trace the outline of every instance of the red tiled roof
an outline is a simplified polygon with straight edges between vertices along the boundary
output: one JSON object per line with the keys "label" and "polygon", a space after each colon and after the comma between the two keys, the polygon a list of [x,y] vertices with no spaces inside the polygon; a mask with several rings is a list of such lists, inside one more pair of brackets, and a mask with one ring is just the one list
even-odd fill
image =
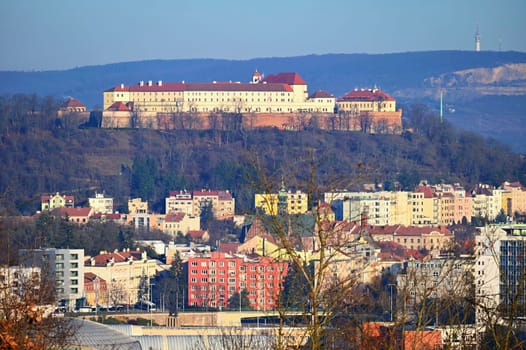
{"label": "red tiled roof", "polygon": [[300,85],[307,85],[307,83],[302,79],[300,75],[294,72],[289,72],[287,73],[280,73],[275,75],[271,75],[267,76],[264,80],[264,82],[272,84],[277,84]]}
{"label": "red tiled roof", "polygon": [[417,193],[422,193],[424,194],[424,198],[433,198],[435,193],[435,189],[429,186],[420,185],[413,191]]}
{"label": "red tiled roof", "polygon": [[395,99],[389,95],[382,91],[377,89],[373,90],[367,90],[363,89],[359,90],[358,89],[348,93],[339,99],[339,101],[395,101]]}
{"label": "red tiled roof", "polygon": [[269,83],[257,84],[233,82],[195,82],[193,83],[163,83],[160,86],[156,83],[150,86],[146,83],[142,86],[138,85],[128,86],[119,86],[106,90],[106,92],[116,91],[121,92],[125,91],[130,92],[140,92],[175,91],[249,91],[292,92],[292,88],[287,83]]}
{"label": "red tiled roof", "polygon": [[206,231],[202,230],[190,230],[186,233],[192,237],[194,239],[201,239],[205,235]]}
{"label": "red tiled roof", "polygon": [[411,331],[405,330],[403,334],[404,340],[404,349],[421,350],[430,350],[442,348],[443,343],[442,340],[442,332],[438,330],[432,331]]}
{"label": "red tiled roof", "polygon": [[84,106],[81,102],[74,98],[70,98],[61,106],[64,108],[85,108],[85,104]]}
{"label": "red tiled roof", "polygon": [[309,98],[334,98],[334,95],[331,94],[325,91],[319,90],[309,96]]}
{"label": "red tiled roof", "polygon": [[172,213],[166,214],[165,218],[165,222],[181,222],[185,216],[185,213],[179,212],[175,213]]}
{"label": "red tiled roof", "polygon": [[92,212],[92,208],[87,207],[87,208],[82,207],[70,208],[64,207],[60,207],[62,208],[55,208],[52,212],[57,213],[61,216],[76,217],[89,217],[91,212]]}
{"label": "red tiled roof", "polygon": [[112,111],[130,111],[130,109],[127,105],[122,102],[119,101],[114,103],[109,107],[108,106],[107,110]]}
{"label": "red tiled roof", "polygon": [[101,282],[105,280],[99,276],[91,272],[85,272],[84,275],[85,284],[87,282],[93,282],[98,277]]}
{"label": "red tiled roof", "polygon": [[218,253],[236,253],[238,248],[240,245],[240,243],[225,243],[221,242],[218,248]]}
{"label": "red tiled roof", "polygon": [[[95,266],[106,266],[108,262],[109,262],[113,259],[115,263],[128,261],[129,259],[137,261],[142,259],[142,252],[134,250],[136,251],[111,252],[104,252],[100,254],[93,257],[95,261]],[[91,262],[90,259],[85,259],[85,266],[91,266]]]}

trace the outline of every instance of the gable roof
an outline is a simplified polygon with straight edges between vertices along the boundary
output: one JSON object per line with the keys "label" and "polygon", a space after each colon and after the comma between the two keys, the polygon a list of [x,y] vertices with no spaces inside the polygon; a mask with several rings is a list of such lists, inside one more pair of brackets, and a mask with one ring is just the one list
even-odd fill
{"label": "gable roof", "polygon": [[220,242],[218,249],[218,253],[236,253],[238,248],[241,244],[239,243],[228,243]]}
{"label": "gable roof", "polygon": [[85,108],[85,105],[84,105],[79,101],[77,99],[73,98],[70,97],[67,101],[65,101],[61,107],[64,108]]}
{"label": "gable roof", "polygon": [[166,214],[165,218],[165,222],[181,222],[184,218],[186,214],[182,212],[175,212],[177,213],[172,213]]}
{"label": "gable roof", "polygon": [[105,266],[112,261],[116,263],[128,261],[132,260],[137,261],[142,260],[142,252],[137,250],[130,250],[128,251],[105,252],[101,252],[101,253],[91,258],[85,259],[85,266]]}
{"label": "gable roof", "polygon": [[107,110],[112,111],[130,111],[130,109],[127,105],[120,101],[113,103],[109,108],[108,106]]}
{"label": "gable roof", "polygon": [[285,73],[280,73],[275,75],[271,75],[267,76],[264,80],[264,82],[273,84],[277,84],[300,85],[307,85],[307,84],[301,77],[298,73],[292,72],[287,72]]}
{"label": "gable roof", "polygon": [[370,101],[374,102],[379,101],[395,101],[395,99],[389,95],[382,91],[377,89],[355,89],[345,95],[338,100],[341,101]]}
{"label": "gable roof", "polygon": [[325,91],[319,90],[309,96],[310,99],[317,98],[334,98],[334,95],[331,94]]}
{"label": "gable roof", "polygon": [[72,217],[89,217],[92,212],[92,208],[88,207],[79,207],[73,208],[63,207],[59,207],[61,208],[56,208],[51,212],[53,213],[63,217],[65,216]]}

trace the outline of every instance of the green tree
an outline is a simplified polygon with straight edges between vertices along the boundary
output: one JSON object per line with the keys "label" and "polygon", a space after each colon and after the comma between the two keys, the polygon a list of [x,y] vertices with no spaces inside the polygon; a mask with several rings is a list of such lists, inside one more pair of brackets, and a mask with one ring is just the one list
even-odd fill
{"label": "green tree", "polygon": [[240,292],[242,293],[236,292],[228,299],[228,307],[233,310],[247,310],[252,309],[250,305],[250,301],[248,297],[248,292],[245,288]]}
{"label": "green tree", "polygon": [[133,160],[132,175],[132,185],[131,190],[132,196],[139,197],[148,200],[154,199],[156,182],[158,175],[158,168],[156,160],[149,156],[138,156]]}

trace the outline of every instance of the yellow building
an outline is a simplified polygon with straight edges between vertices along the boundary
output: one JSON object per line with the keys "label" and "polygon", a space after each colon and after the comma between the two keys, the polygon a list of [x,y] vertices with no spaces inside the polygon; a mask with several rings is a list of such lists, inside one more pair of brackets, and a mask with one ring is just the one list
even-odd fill
{"label": "yellow building", "polygon": [[355,89],[337,100],[337,107],[338,113],[348,123],[350,128],[354,130],[358,129],[373,133],[397,133],[401,132],[401,121],[402,111],[396,109],[396,100],[391,96],[380,90],[376,89]]}
{"label": "yellow building", "polygon": [[140,198],[133,198],[135,199],[130,199],[128,202],[128,211],[130,215],[139,214],[147,214],[148,212],[148,202],[146,201],[142,201],[142,199]]}
{"label": "yellow building", "polygon": [[278,215],[280,208],[280,200],[283,201],[283,206],[285,210],[285,200],[286,202],[286,213],[290,215],[297,214],[305,214],[308,210],[308,195],[298,190],[294,192],[290,190],[286,191],[283,183],[279,193],[255,194],[255,207],[261,209],[266,215]]}
{"label": "yellow building", "polygon": [[122,251],[108,252],[102,252],[98,255],[86,259],[84,266],[85,273],[92,273],[106,281],[107,293],[106,300],[114,304],[135,304],[138,300],[139,287],[142,279],[146,279],[148,285],[150,278],[154,277],[159,272],[166,268],[157,260],[147,258],[146,252],[127,250]]}
{"label": "yellow building", "polygon": [[132,125],[120,125],[126,122],[113,113],[126,111],[144,116],[154,117],[159,114],[188,113],[241,113],[245,114],[314,112],[333,113],[336,99],[330,94],[318,94],[309,98],[307,88],[307,83],[296,73],[281,73],[264,78],[257,70],[249,83],[235,82],[220,82],[198,83],[184,82],[166,83],[162,81],[141,81],[137,85],[129,86],[122,84],[104,92],[104,98],[103,127],[123,127]]}
{"label": "yellow building", "polygon": [[65,195],[61,195],[57,191],[55,195],[41,195],[41,210],[43,211],[48,210],[52,210],[56,208],[63,208],[61,207],[69,208],[73,208],[75,203],[74,200],[74,196]]}
{"label": "yellow building", "polygon": [[[504,191],[511,194],[512,196],[506,195],[506,202],[507,211],[512,215],[516,212],[521,213],[526,213],[526,191],[523,187],[519,182],[514,182],[512,183],[508,182],[504,182],[501,187]],[[511,197],[511,202],[507,200],[507,199]]]}
{"label": "yellow building", "polygon": [[179,231],[185,236],[189,231],[196,231],[200,230],[200,219],[198,216],[194,216],[181,212],[167,214],[164,218],[164,226],[162,230],[165,233],[175,237]]}

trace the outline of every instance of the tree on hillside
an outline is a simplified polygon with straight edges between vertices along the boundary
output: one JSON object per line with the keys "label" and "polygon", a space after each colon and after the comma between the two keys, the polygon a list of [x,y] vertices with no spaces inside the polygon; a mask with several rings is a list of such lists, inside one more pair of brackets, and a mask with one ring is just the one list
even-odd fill
{"label": "tree on hillside", "polygon": [[131,190],[132,196],[142,198],[146,200],[150,200],[154,198],[157,176],[158,178],[158,170],[156,160],[149,156],[138,156],[133,160]]}

